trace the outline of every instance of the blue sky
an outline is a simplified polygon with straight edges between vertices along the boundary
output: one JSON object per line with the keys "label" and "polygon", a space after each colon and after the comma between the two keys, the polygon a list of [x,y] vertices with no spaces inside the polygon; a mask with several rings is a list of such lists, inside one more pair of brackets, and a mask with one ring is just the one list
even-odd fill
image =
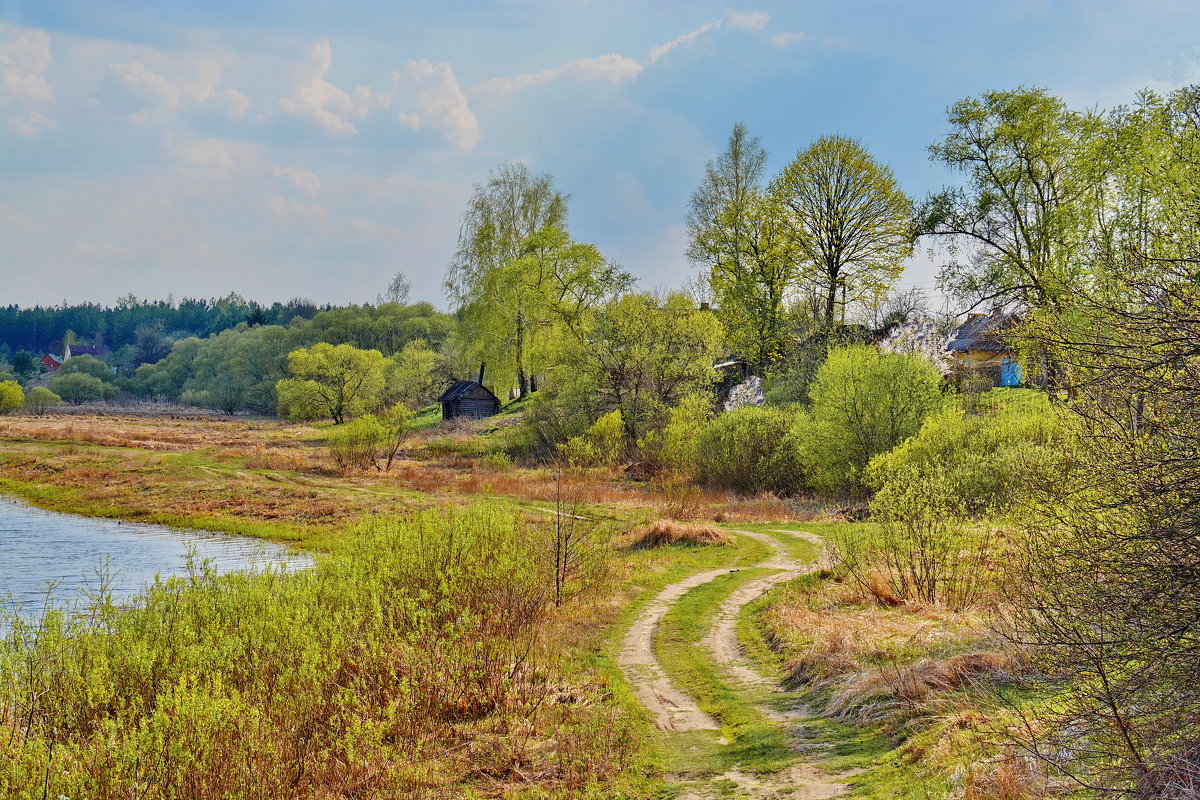
{"label": "blue sky", "polygon": [[[571,231],[635,273],[644,289],[679,287],[693,272],[684,258],[686,206],[707,161],[721,149],[733,123],[741,120],[764,141],[774,173],[811,140],[831,132],[857,137],[917,197],[957,178],[928,161],[926,147],[945,133],[945,108],[962,97],[1024,84],[1045,86],[1080,108],[1128,103],[1142,87],[1166,90],[1200,78],[1200,4],[1193,2],[771,2],[749,3],[506,0],[502,2],[168,2],[164,0],[0,0],[0,305],[114,300],[130,291],[142,297],[242,295],[268,302],[296,297],[337,304],[372,301],[398,269],[410,275],[416,297],[445,305],[440,285],[470,188],[500,162],[519,160],[550,174],[571,197]],[[904,285],[932,286],[938,257],[921,252],[904,275]]]}

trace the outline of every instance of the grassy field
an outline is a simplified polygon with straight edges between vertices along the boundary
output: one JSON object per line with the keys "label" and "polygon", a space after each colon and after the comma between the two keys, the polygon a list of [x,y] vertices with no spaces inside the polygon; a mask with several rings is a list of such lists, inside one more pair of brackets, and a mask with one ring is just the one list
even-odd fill
{"label": "grassy field", "polygon": [[[791,694],[737,685],[700,645],[713,621],[712,612],[740,588],[773,570],[753,569],[773,548],[742,534],[729,546],[634,547],[635,528],[662,517],[723,521],[731,528],[765,534],[795,563],[817,563],[819,546],[780,530],[799,529],[819,535],[866,530],[858,524],[801,520],[810,515],[770,497],[747,499],[632,481],[608,469],[569,474],[512,465],[500,453],[515,415],[473,425],[439,426],[428,413],[393,471],[344,474],[330,467],[322,445],[328,426],[245,420],[96,417],[0,417],[0,491],[54,510],[256,536],[331,555],[313,579],[269,575],[266,583],[199,575],[156,588],[129,612],[110,608],[85,620],[52,616],[39,628],[17,628],[0,663],[8,703],[0,712],[0,740],[7,731],[9,772],[0,771],[0,795],[41,798],[49,774],[63,796],[119,797],[134,771],[146,782],[142,797],[179,796],[181,781],[220,797],[219,776],[254,782],[260,796],[388,796],[382,786],[403,786],[410,797],[671,797],[673,775],[722,777],[732,770],[768,776],[795,761],[790,733],[763,709],[795,697],[820,712],[811,733],[829,749],[829,771],[852,770],[855,797],[927,797],[970,786],[982,798],[984,789],[1015,781],[1012,764],[982,768],[971,738],[991,712],[967,679],[1005,668],[980,614],[874,606],[824,573],[788,582],[749,604],[736,620],[742,648],[763,675],[781,679]],[[639,611],[663,588],[690,575],[720,568],[736,570],[691,590],[669,609],[656,634],[659,659],[670,679],[721,724],[721,742],[711,735],[657,733],[616,666],[622,635]],[[595,572],[568,576],[575,589],[563,604],[546,603],[548,549],[555,523],[578,518],[599,554]],[[469,526],[490,536],[487,552],[464,552],[452,566],[393,559],[392,549],[427,551],[429,542]],[[418,695],[440,696],[428,675],[493,675],[492,696],[468,688],[436,710],[413,705]],[[289,706],[259,685],[270,662],[285,664],[282,685],[320,679]],[[545,612],[524,611],[527,628],[486,627],[497,609],[522,597]],[[338,622],[370,633],[364,649],[320,617],[335,594]],[[502,678],[496,658],[531,670]],[[427,573],[444,576],[450,583],[420,591]],[[270,731],[293,737],[285,759]],[[425,663],[431,647],[454,662]],[[311,630],[280,622],[287,615],[306,621]],[[239,652],[259,664],[253,671],[233,657]],[[229,727],[232,718],[254,719],[253,726]],[[106,675],[123,677],[98,695]],[[423,608],[441,607],[436,624]],[[214,755],[188,760],[197,747]]]}

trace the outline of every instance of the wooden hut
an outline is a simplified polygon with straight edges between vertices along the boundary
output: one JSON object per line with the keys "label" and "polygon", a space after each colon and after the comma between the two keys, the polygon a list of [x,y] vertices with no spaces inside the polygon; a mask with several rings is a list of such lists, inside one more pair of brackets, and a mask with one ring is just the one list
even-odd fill
{"label": "wooden hut", "polygon": [[439,397],[438,401],[441,405],[444,421],[462,417],[476,419],[489,417],[498,413],[501,404],[497,396],[483,385],[484,365],[481,365],[478,380],[458,380]]}
{"label": "wooden hut", "polygon": [[1006,334],[1019,322],[1018,314],[996,307],[988,314],[970,314],[965,322],[952,332],[947,349],[951,354],[957,367],[974,371],[989,377],[996,386],[1019,386],[1022,382],[1022,376],[1016,356]]}

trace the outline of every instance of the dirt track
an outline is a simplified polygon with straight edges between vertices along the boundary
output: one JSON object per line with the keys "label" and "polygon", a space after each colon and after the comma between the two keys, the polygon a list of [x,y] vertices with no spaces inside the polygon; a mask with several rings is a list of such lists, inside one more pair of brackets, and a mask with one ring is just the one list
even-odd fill
{"label": "dirt track", "polygon": [[[819,767],[825,756],[824,749],[811,743],[811,715],[788,697],[776,683],[757,672],[743,653],[736,631],[738,615],[747,605],[777,585],[805,573],[808,568],[793,561],[782,544],[770,535],[748,531],[735,531],[769,546],[773,555],[753,567],[780,570],[776,573],[746,582],[733,591],[716,610],[715,621],[702,643],[735,687],[758,690],[772,699],[758,710],[788,729],[798,761],[782,772],[761,776],[732,769],[718,777],[736,784],[740,797],[761,798],[789,797],[816,800],[841,796],[849,790],[847,784]],[[652,716],[660,731],[719,731],[720,723],[698,708],[694,700],[673,686],[654,653],[654,638],[657,627],[672,605],[689,591],[734,570],[722,569],[700,573],[667,587],[648,604],[629,629],[618,661],[634,692]],[[712,779],[695,784],[680,781],[687,789],[678,800],[701,800],[713,796]],[[778,532],[820,543],[821,539],[812,534],[789,531]]]}

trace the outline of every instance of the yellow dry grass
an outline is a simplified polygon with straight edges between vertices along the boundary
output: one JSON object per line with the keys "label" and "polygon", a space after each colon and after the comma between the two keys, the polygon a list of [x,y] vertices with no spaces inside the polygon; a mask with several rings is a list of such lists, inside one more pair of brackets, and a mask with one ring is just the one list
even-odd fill
{"label": "yellow dry grass", "polygon": [[668,545],[731,545],[735,542],[730,533],[715,526],[681,522],[670,520],[660,520],[633,533],[632,547],[658,547]]}

